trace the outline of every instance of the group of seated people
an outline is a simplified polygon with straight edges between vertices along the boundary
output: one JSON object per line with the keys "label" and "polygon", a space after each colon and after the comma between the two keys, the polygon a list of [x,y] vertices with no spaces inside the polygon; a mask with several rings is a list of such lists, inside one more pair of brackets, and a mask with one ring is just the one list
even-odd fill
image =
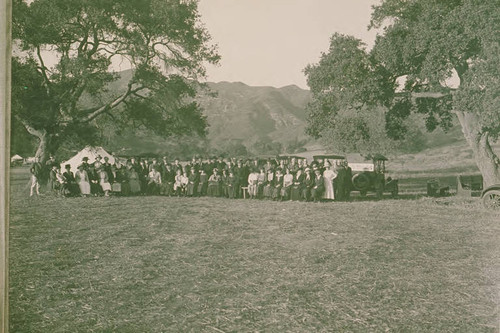
{"label": "group of seated people", "polygon": [[69,196],[150,195],[181,196],[191,197],[206,196],[212,197],[241,198],[248,197],[252,199],[319,201],[332,200],[348,200],[351,189],[352,172],[345,161],[314,161],[309,164],[306,159],[298,159],[294,157],[288,159],[249,159],[245,160],[233,158],[226,159],[213,157],[204,161],[197,156],[187,163],[182,163],[177,158],[171,164],[166,157],[162,159],[147,159],[131,158],[121,162],[117,158],[115,163],[111,164],[106,156],[103,160],[99,155],[93,163],[88,163],[88,158],[84,157],[76,172],[72,173],[70,165],[65,165],[65,171],[59,171],[57,164],[53,164],[49,174],[49,189],[64,196]]}

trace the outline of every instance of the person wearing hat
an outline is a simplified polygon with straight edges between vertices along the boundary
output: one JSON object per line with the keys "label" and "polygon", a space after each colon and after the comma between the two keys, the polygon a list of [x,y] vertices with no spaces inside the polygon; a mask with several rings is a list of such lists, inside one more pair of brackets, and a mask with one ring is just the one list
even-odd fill
{"label": "person wearing hat", "polygon": [[259,160],[258,158],[254,158],[252,162],[251,168],[252,167],[254,169],[258,170],[260,165],[259,164]]}
{"label": "person wearing hat", "polygon": [[220,176],[217,168],[214,168],[213,171],[212,175],[209,177],[208,182],[208,186],[207,195],[213,197],[219,197],[220,195],[220,188],[221,176]]}
{"label": "person wearing hat", "polygon": [[237,189],[237,196],[239,197],[241,193],[241,188],[243,187],[247,187],[248,185],[248,177],[250,173],[248,166],[244,165],[242,159],[237,160],[237,164],[234,168],[234,173],[238,180]]}
{"label": "person wearing hat", "polygon": [[315,172],[314,185],[311,189],[311,198],[312,198],[314,202],[319,202],[322,197],[324,190],[324,178],[321,173],[321,171],[319,168],[315,168],[314,171]]}
{"label": "person wearing hat", "polygon": [[305,168],[303,181],[302,190],[302,199],[306,201],[310,201],[311,195],[311,190],[314,185],[314,177],[312,174],[311,170],[308,166],[307,168]]}
{"label": "person wearing hat", "polygon": [[267,174],[270,169],[273,169],[273,165],[270,158],[269,157],[266,161],[265,166],[264,164],[264,169],[266,173]]}
{"label": "person wearing hat", "polygon": [[186,192],[187,197],[192,197],[197,195],[197,191],[199,182],[199,174],[196,169],[195,167],[192,167],[189,172],[188,181]]}
{"label": "person wearing hat", "polygon": [[300,168],[299,168],[295,174],[294,173],[293,185],[291,186],[290,193],[290,200],[297,201],[301,199],[301,194],[303,187],[304,174]]}
{"label": "person wearing hat", "polygon": [[92,195],[96,196],[102,193],[102,189],[100,185],[99,184],[99,177],[96,169],[94,165],[95,164],[90,164],[87,173],[90,184],[91,192]]}
{"label": "person wearing hat", "polygon": [[82,164],[78,166],[78,169],[75,175],[75,178],[80,190],[81,195],[85,197],[90,195],[91,193],[91,187],[89,178],[86,169],[85,171],[85,166]]}
{"label": "person wearing hat", "polygon": [[102,164],[101,159],[103,158],[99,155],[98,155],[95,160],[93,164],[92,164],[96,170],[100,168]]}
{"label": "person wearing hat", "polygon": [[159,171],[160,168],[158,164],[157,164],[152,167],[152,168],[148,175],[147,193],[150,195],[158,195],[160,192],[160,187],[162,183],[161,174]]}
{"label": "person wearing hat", "polygon": [[170,196],[174,194],[173,187],[175,180],[176,172],[174,171],[169,163],[167,163],[162,165],[162,179],[161,194],[167,195]]}
{"label": "person wearing hat", "polygon": [[233,163],[231,159],[230,159],[226,161],[225,160],[226,165],[225,170],[228,171],[231,169],[233,169],[235,165]]}
{"label": "person wearing hat", "polygon": [[209,177],[212,175],[214,167],[215,167],[211,162],[211,157],[207,157],[207,161],[204,163],[203,164],[202,168],[205,172],[208,178]]}
{"label": "person wearing hat", "polygon": [[293,180],[294,178],[289,168],[285,168],[285,174],[283,177],[283,185],[280,192],[281,198],[281,200],[288,200],[290,197],[290,193],[291,187],[293,184]]}
{"label": "person wearing hat", "polygon": [[325,160],[324,165],[325,169],[323,173],[324,183],[324,187],[325,189],[323,195],[323,199],[328,200],[334,200],[335,198],[334,185],[333,186],[334,180],[337,176],[337,172],[334,166],[327,160]]}
{"label": "person wearing hat", "polygon": [[71,170],[71,165],[66,163],[65,167],[65,171],[62,175],[64,180],[63,185],[63,193],[64,195],[75,196],[79,194],[79,188],[74,175],[72,171]]}
{"label": "person wearing hat", "polygon": [[132,158],[130,163],[127,163],[127,168],[125,172],[124,173],[126,180],[126,189],[125,194],[129,194],[136,195],[140,193],[141,189],[140,178],[138,168],[136,168],[137,164],[132,163],[133,158]]}
{"label": "person wearing hat", "polygon": [[47,190],[53,194],[57,194],[59,190],[59,183],[57,177],[58,168],[57,165],[52,165],[51,163],[49,173],[48,175]]}
{"label": "person wearing hat", "polygon": [[82,158],[82,164],[81,164],[86,172],[87,171],[90,169],[90,164],[88,162],[89,158],[85,156],[85,157]]}
{"label": "person wearing hat", "polygon": [[169,164],[167,158],[167,156],[163,156],[161,162],[159,163],[160,165],[160,172],[162,175],[162,180],[163,178],[166,167],[167,164]]}
{"label": "person wearing hat", "polygon": [[216,163],[216,166],[215,166],[220,172],[225,169],[226,165],[224,161],[223,162],[223,157],[221,156],[219,156]]}
{"label": "person wearing hat", "polygon": [[[108,175],[109,182],[112,184],[115,180],[115,174],[113,173],[112,166],[113,166],[109,161],[109,157],[105,155],[104,160],[102,166]],[[116,159],[114,160],[118,162],[118,160]]]}
{"label": "person wearing hat", "polygon": [[236,198],[236,186],[238,182],[233,170],[231,169],[228,170],[228,175],[226,183],[227,188],[227,192],[228,198],[232,199]]}
{"label": "person wearing hat", "polygon": [[177,168],[174,182],[173,186],[173,190],[175,195],[180,196],[184,194],[184,187],[183,180],[182,169],[178,168]]}
{"label": "person wearing hat", "polygon": [[343,168],[345,173],[344,177],[344,181],[342,182],[343,188],[341,189],[340,190],[342,194],[342,199],[348,201],[350,200],[350,194],[352,187],[352,177],[353,177],[351,168],[348,164],[347,160],[343,160]]}
{"label": "person wearing hat", "polygon": [[182,165],[181,167],[179,158],[175,158],[174,163],[172,166],[172,167],[173,170],[176,174],[178,170],[181,170],[182,172]]}
{"label": "person wearing hat", "polygon": [[158,172],[159,168],[158,170],[159,164],[157,158],[153,158],[152,161],[153,162],[148,165],[148,170],[149,172],[154,171],[152,170],[156,168]]}
{"label": "person wearing hat", "polygon": [[201,168],[200,171],[199,181],[198,186],[197,193],[198,191],[198,196],[203,196],[207,195],[208,179],[209,177],[206,172],[204,168]]}
{"label": "person wearing hat", "polygon": [[109,182],[108,174],[107,173],[104,168],[102,164],[101,165],[97,170],[96,170],[101,188],[104,193],[105,196],[109,196],[109,192],[111,191],[111,185]]}

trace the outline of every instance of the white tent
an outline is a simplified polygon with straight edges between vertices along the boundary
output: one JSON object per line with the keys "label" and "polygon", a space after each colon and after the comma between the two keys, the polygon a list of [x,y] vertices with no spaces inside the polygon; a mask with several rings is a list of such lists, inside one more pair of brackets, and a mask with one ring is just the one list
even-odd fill
{"label": "white tent", "polygon": [[71,166],[71,170],[73,173],[77,171],[78,166],[82,163],[84,157],[88,157],[88,164],[95,162],[97,156],[101,156],[101,161],[104,162],[104,157],[109,157],[109,163],[114,164],[115,162],[115,158],[101,147],[92,147],[88,146],[79,152],[74,156],[68,160],[63,162],[60,164],[62,172],[64,172],[65,165],[68,164]]}
{"label": "white tent", "polygon": [[15,154],[17,155],[12,156],[11,159],[11,163],[13,162],[22,161],[25,159],[19,155]]}
{"label": "white tent", "polygon": [[27,157],[25,160],[25,164],[31,164],[35,162],[35,157]]}

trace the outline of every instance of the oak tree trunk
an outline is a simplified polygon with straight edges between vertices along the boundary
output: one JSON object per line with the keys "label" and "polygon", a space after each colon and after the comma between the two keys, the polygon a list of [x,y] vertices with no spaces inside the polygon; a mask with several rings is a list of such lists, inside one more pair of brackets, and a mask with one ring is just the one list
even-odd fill
{"label": "oak tree trunk", "polygon": [[39,141],[35,156],[42,165],[46,164],[45,163],[48,159],[48,134],[44,133],[38,137]]}
{"label": "oak tree trunk", "polygon": [[483,184],[485,188],[495,184],[500,184],[500,166],[498,157],[493,150],[489,142],[489,133],[481,128],[481,125],[478,118],[475,114],[468,112],[456,112],[457,115],[462,128],[462,131],[467,141],[473,152],[476,163],[483,177]]}
{"label": "oak tree trunk", "polygon": [[38,139],[38,146],[36,151],[35,156],[43,166],[48,159],[49,151],[49,146],[50,136],[45,129],[37,129],[24,122],[23,124],[29,133],[34,136]]}

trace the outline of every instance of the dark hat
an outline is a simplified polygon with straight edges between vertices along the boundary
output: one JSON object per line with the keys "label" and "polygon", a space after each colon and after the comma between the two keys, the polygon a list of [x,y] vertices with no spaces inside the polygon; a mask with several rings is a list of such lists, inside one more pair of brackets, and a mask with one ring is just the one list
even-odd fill
{"label": "dark hat", "polygon": [[88,157],[84,157],[83,156],[82,161],[87,161],[90,159]]}
{"label": "dark hat", "polygon": [[65,169],[70,169],[71,167],[71,165],[70,164],[66,164],[65,167]]}

